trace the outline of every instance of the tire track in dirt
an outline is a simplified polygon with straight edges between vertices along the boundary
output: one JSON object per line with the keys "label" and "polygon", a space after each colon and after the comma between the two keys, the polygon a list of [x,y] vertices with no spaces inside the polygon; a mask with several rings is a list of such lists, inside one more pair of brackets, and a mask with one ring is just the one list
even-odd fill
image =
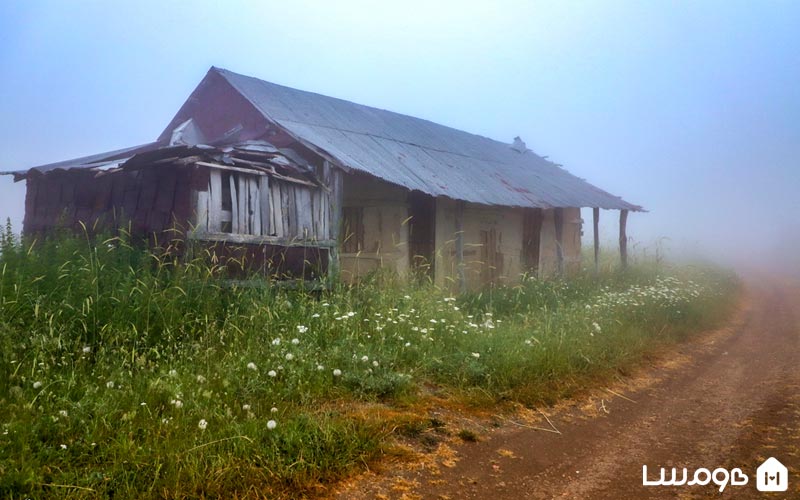
{"label": "tire track in dirt", "polygon": [[[403,470],[372,478],[340,494],[338,498],[419,499],[530,499],[569,498],[591,499],[666,498],[764,498],[755,488],[754,470],[766,456],[775,456],[790,469],[790,490],[784,494],[771,494],[769,498],[800,498],[800,327],[800,288],[792,284],[767,281],[748,285],[749,304],[729,330],[708,334],[675,349],[675,363],[666,362],[629,382],[630,390],[599,403],[604,411],[597,411],[597,397],[591,400],[593,412],[574,404],[554,411],[549,418],[561,434],[541,432],[526,428],[503,426],[482,442],[457,446],[455,457],[415,470]],[[645,463],[652,472],[662,467],[687,467],[690,472],[697,468],[739,467],[751,476],[748,486],[730,487],[721,495],[714,486],[648,487],[642,486],[642,467]]]}

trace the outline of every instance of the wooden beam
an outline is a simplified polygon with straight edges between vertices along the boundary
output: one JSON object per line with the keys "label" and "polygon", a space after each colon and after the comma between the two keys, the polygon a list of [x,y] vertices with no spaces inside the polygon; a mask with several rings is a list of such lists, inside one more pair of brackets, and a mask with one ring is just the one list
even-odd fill
{"label": "wooden beam", "polygon": [[599,208],[595,207],[593,210],[593,238],[594,260],[594,271],[596,275],[599,274]]}
{"label": "wooden beam", "polygon": [[[328,197],[329,203],[329,222],[328,226],[330,239],[338,242],[342,219],[343,191],[343,176],[342,171],[335,167],[330,162],[324,161],[325,182],[331,192]],[[328,267],[328,275],[330,279],[337,280],[340,272],[339,253],[338,244],[330,247]]]}
{"label": "wooden beam", "polygon": [[260,176],[266,176],[270,175],[269,173],[254,169],[223,165],[207,162],[196,162],[195,165],[221,170],[244,173],[249,175]]}
{"label": "wooden beam", "polygon": [[194,240],[222,242],[237,244],[273,245],[277,246],[296,247],[313,247],[328,248],[335,247],[337,242],[333,240],[324,240],[304,239],[296,238],[294,239],[271,236],[225,233],[216,233],[199,231],[190,234],[189,238]]}
{"label": "wooden beam", "polygon": [[557,270],[559,275],[564,275],[564,264],[563,241],[563,227],[564,223],[563,216],[563,208],[554,208],[554,215],[555,230],[556,244]]}
{"label": "wooden beam", "polygon": [[628,214],[628,210],[621,210],[620,213],[619,236],[619,244],[621,261],[622,269],[626,269],[628,265],[627,242],[626,226],[627,222]]}
{"label": "wooden beam", "polygon": [[457,271],[457,278],[459,290],[459,293],[466,293],[466,283],[464,257],[464,232],[463,225],[464,201],[456,201],[455,220],[455,227],[456,231],[455,238],[455,247]]}

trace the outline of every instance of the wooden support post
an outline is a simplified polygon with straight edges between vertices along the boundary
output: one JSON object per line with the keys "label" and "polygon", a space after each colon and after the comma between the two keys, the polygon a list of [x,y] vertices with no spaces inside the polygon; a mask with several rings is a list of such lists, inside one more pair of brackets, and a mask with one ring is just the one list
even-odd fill
{"label": "wooden support post", "polygon": [[457,276],[459,293],[466,293],[466,287],[465,266],[464,259],[464,235],[463,222],[464,202],[461,201],[456,202],[455,219],[455,227],[456,231],[455,238],[455,245],[457,272]]}
{"label": "wooden support post", "polygon": [[599,273],[599,208],[595,207],[593,210],[593,232],[594,266],[594,271],[597,276]]}
{"label": "wooden support post", "polygon": [[626,269],[628,265],[627,244],[627,240],[626,227],[628,215],[628,210],[621,210],[620,213],[619,238],[619,242],[621,262],[622,269]]}
{"label": "wooden support post", "polygon": [[564,273],[563,235],[563,227],[564,223],[563,218],[563,208],[554,208],[554,215],[555,228],[556,246],[557,270],[559,275],[563,275]]}
{"label": "wooden support post", "polygon": [[340,229],[342,221],[343,189],[343,178],[341,170],[335,167],[329,162],[325,161],[323,168],[325,181],[330,190],[329,195],[329,221],[328,225],[329,233],[329,238],[338,243],[329,249],[328,276],[331,281],[338,280],[340,271],[339,252],[340,238]]}

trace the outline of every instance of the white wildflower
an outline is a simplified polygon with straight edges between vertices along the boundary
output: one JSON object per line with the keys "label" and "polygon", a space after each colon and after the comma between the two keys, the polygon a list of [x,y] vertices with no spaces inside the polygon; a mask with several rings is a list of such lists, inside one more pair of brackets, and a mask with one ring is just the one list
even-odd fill
{"label": "white wildflower", "polygon": [[319,364],[318,364],[316,368],[318,371],[322,371],[326,368],[323,365]]}
{"label": "white wildflower", "polygon": [[68,447],[64,444],[61,444],[60,447],[62,450],[66,450],[67,448]]}
{"label": "white wildflower", "polygon": [[87,354],[91,352],[91,347],[89,346],[85,346],[82,348],[82,352],[85,354]]}
{"label": "white wildflower", "polygon": [[298,338],[293,338],[291,342],[294,345],[299,345],[300,341]]}
{"label": "white wildflower", "polygon": [[106,387],[110,389],[112,389],[116,386],[115,385],[114,381],[107,381],[106,383]]}
{"label": "white wildflower", "polygon": [[471,353],[472,357],[473,357],[477,359],[480,358],[480,353],[476,352],[473,352]]}
{"label": "white wildflower", "polygon": [[280,338],[276,338],[271,341],[272,345],[276,346],[280,345],[281,341],[281,339]]}
{"label": "white wildflower", "polygon": [[275,420],[269,420],[267,423],[267,428],[270,430],[274,430],[277,426],[277,424]]}
{"label": "white wildflower", "polygon": [[288,353],[285,355],[285,359],[288,361],[290,361],[294,359],[294,355],[292,353]]}
{"label": "white wildflower", "polygon": [[319,318],[320,316],[320,314],[319,313],[315,313],[310,317],[315,318]]}
{"label": "white wildflower", "polygon": [[37,381],[33,383],[33,387],[34,389],[38,389],[42,387],[42,385],[43,385],[41,381]]}
{"label": "white wildflower", "polygon": [[257,371],[257,367],[255,363],[253,362],[249,362],[247,365],[247,369],[255,371]]}
{"label": "white wildflower", "polygon": [[365,355],[361,357],[361,361],[363,362],[367,362],[369,361],[369,357]]}
{"label": "white wildflower", "polygon": [[68,413],[67,410],[60,410],[59,413],[60,416],[63,417],[68,417]]}
{"label": "white wildflower", "polygon": [[252,406],[248,404],[244,404],[243,406],[242,404],[242,410],[246,411],[250,411],[251,407]]}
{"label": "white wildflower", "polygon": [[201,384],[206,382],[206,378],[202,375],[197,375],[196,379],[198,383],[202,383]]}
{"label": "white wildflower", "polygon": [[372,364],[374,367],[378,367],[379,366],[379,362],[376,360],[375,359],[372,363]]}
{"label": "white wildflower", "polygon": [[279,411],[278,408],[274,407],[272,407],[270,411],[272,412],[270,413],[277,413]]}
{"label": "white wildflower", "polygon": [[273,378],[277,376],[277,372],[274,370],[269,370],[267,374],[269,377]]}
{"label": "white wildflower", "polygon": [[334,369],[333,372],[332,371],[334,377],[338,377],[342,375],[342,371],[339,369]]}
{"label": "white wildflower", "polygon": [[307,327],[303,325],[297,325],[298,334],[299,333],[305,333],[308,331],[308,327]]}
{"label": "white wildflower", "polygon": [[200,430],[204,430],[206,429],[208,424],[206,420],[205,419],[201,419],[198,423],[198,427]]}
{"label": "white wildflower", "polygon": [[175,369],[171,369],[170,371],[169,369],[168,375],[171,377],[176,377],[178,374],[176,370]]}

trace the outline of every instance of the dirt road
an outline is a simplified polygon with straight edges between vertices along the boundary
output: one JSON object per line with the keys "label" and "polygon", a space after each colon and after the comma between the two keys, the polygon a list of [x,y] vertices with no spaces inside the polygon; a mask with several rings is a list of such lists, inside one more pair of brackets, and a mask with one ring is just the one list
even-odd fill
{"label": "dirt road", "polygon": [[[603,391],[589,399],[551,412],[549,418],[556,432],[544,432],[508,422],[477,443],[456,445],[454,455],[417,469],[390,472],[360,482],[358,486],[342,493],[339,498],[472,499],[514,500],[557,498],[599,499],[688,498],[800,498],[800,287],[773,280],[750,285],[744,307],[729,328],[703,335],[679,347],[658,366],[638,375],[625,386]],[[750,477],[746,486],[728,486],[722,494],[713,483],[703,486],[642,486],[642,466],[647,464],[651,479],[657,479],[661,467],[688,467],[690,479],[697,468],[739,467]],[[755,470],[766,457],[776,456],[789,470],[789,491],[782,493],[763,493],[756,490]],[[550,427],[546,421],[535,426]]]}

